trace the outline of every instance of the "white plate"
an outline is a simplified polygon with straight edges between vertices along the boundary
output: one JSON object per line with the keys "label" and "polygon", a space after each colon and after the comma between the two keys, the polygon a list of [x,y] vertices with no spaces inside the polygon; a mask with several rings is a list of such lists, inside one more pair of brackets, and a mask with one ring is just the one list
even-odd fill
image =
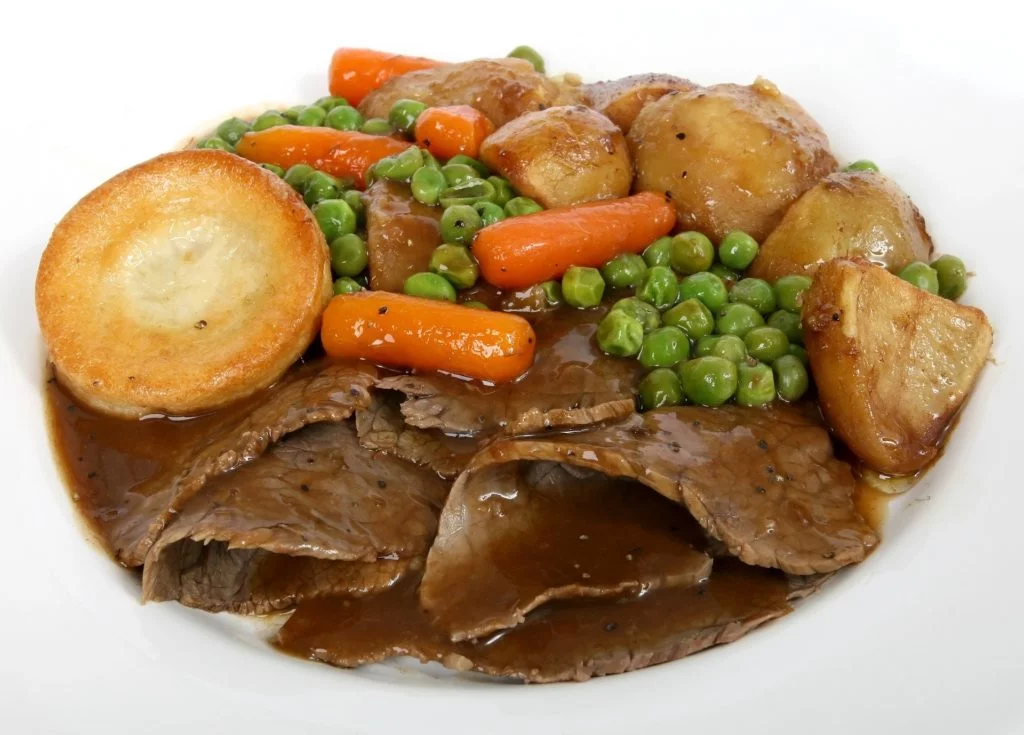
{"label": "white plate", "polygon": [[[0,68],[3,77],[0,331],[4,464],[0,649],[0,729],[5,732],[166,733],[230,731],[247,733],[434,731],[507,733],[523,731],[592,732],[1023,732],[1020,534],[1024,487],[1015,465],[1021,454],[1022,233],[1024,126],[1016,19],[973,3],[950,14],[887,3],[802,4],[668,4],[643,10],[640,3],[570,8],[521,1],[508,3],[312,3],[172,5],[157,9],[35,4],[6,21]],[[348,672],[286,658],[267,648],[247,625],[170,604],[139,606],[137,583],[83,540],[52,464],[41,412],[42,351],[31,302],[36,262],[54,223],[80,196],[120,169],[174,146],[197,127],[254,103],[294,103],[325,94],[324,68],[336,45],[367,46],[455,59],[501,54],[523,41],[539,47],[554,71],[575,70],[592,80],[648,71],[672,72],[706,83],[768,77],[806,106],[828,131],[838,158],[872,157],[916,199],[940,250],[958,253],[977,273],[967,299],[986,309],[996,327],[995,364],[988,368],[941,463],[893,512],[881,549],[796,612],[739,642],[672,664],[579,685],[505,686],[377,667]]]}

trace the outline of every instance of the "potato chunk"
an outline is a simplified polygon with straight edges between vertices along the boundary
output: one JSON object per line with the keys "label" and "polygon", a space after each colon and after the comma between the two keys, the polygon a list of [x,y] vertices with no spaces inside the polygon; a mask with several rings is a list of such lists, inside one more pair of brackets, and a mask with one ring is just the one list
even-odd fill
{"label": "potato chunk", "polygon": [[370,287],[374,290],[402,292],[405,280],[413,274],[428,270],[431,255],[442,242],[439,222],[440,208],[423,205],[412,197],[407,186],[394,182],[382,180],[374,183],[366,192],[367,224]]}
{"label": "potato chunk", "polygon": [[803,305],[804,336],[821,407],[832,429],[865,464],[880,472],[897,475],[916,473],[937,455],[948,425],[971,390],[987,358],[992,340],[992,329],[983,311],[920,290],[884,269],[861,260],[839,258],[820,266]]}
{"label": "potato chunk", "polygon": [[413,72],[392,79],[365,97],[358,107],[365,117],[387,117],[392,104],[399,99],[415,99],[432,106],[451,105],[469,105],[483,112],[497,128],[527,112],[539,110],[560,103],[562,96],[570,93],[535,70],[528,61],[511,59],[482,59]]}
{"label": "potato chunk", "polygon": [[507,178],[520,193],[533,198],[548,208],[604,199],[623,197],[629,194],[632,178],[632,166],[624,135],[606,116],[584,106],[560,106],[526,114],[510,122],[485,140],[480,152],[482,161]]}
{"label": "potato chunk", "polygon": [[602,113],[620,128],[624,133],[628,133],[635,119],[646,104],[662,97],[672,91],[689,91],[697,86],[691,82],[671,75],[650,73],[630,76],[615,80],[584,85],[580,88],[584,104]]}
{"label": "potato chunk", "polygon": [[929,262],[932,244],[923,219],[909,197],[892,181],[878,172],[860,172],[839,172],[832,174],[806,192],[788,210],[779,224],[762,245],[759,255],[752,265],[749,275],[771,281],[792,273],[814,274],[820,264],[837,257],[861,257],[895,272],[915,260]]}
{"label": "potato chunk", "polygon": [[761,242],[770,233],[791,203],[836,167],[823,129],[793,100],[785,96],[771,83],[760,79],[750,86],[724,84],[671,94],[644,106],[635,120],[628,136],[637,173],[635,190],[660,192],[674,199],[682,228],[698,230],[717,241],[731,230],[743,230]]}

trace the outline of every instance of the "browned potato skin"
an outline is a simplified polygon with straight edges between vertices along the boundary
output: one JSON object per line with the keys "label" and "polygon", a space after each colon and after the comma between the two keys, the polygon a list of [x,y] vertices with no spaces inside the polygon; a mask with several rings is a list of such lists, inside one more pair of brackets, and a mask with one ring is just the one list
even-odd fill
{"label": "browned potato skin", "polygon": [[628,196],[632,180],[632,166],[625,138],[619,129],[607,118],[594,110],[579,105],[554,107],[526,114],[510,122],[486,139],[480,149],[480,157],[483,162],[509,180],[519,193],[533,198],[547,208],[567,206],[584,202]]}
{"label": "browned potato skin", "polygon": [[440,208],[423,205],[412,197],[408,185],[384,180],[373,183],[363,196],[367,212],[367,240],[370,287],[374,290],[402,292],[405,280],[415,273],[428,270],[430,258],[436,247],[442,243],[439,221],[441,213]]}
{"label": "browned potato skin", "polygon": [[790,204],[837,166],[822,128],[794,101],[780,93],[772,83],[760,79],[750,86],[724,84],[667,95],[644,106],[635,120],[628,136],[637,173],[635,190],[665,193],[675,202],[682,230],[699,230],[716,242],[733,230],[743,230],[760,242],[773,230]]}
{"label": "browned potato skin", "polygon": [[393,103],[400,99],[415,99],[432,106],[455,105],[470,105],[486,115],[497,128],[520,115],[561,103],[562,96],[571,94],[571,87],[562,87],[535,71],[529,61],[510,59],[482,59],[409,73],[392,79],[365,97],[359,105],[359,110],[366,118],[375,117],[386,118]]}
{"label": "browned potato skin", "polygon": [[916,473],[937,455],[949,424],[969,394],[986,360],[992,343],[992,329],[983,311],[923,291],[881,268],[865,261],[840,258],[821,265],[805,298],[802,314],[805,341],[822,411],[832,429],[868,467],[891,476]]}
{"label": "browned potato skin", "polygon": [[748,275],[772,282],[782,276],[797,273],[812,275],[820,264],[836,257],[860,257],[893,271],[898,271],[915,260],[929,261],[933,247],[922,217],[908,196],[891,180],[878,172],[834,172],[805,193],[789,208],[779,224],[763,243]]}
{"label": "browned potato skin", "polygon": [[600,82],[584,85],[580,88],[583,98],[583,103],[601,112],[620,128],[623,133],[628,133],[635,119],[646,104],[656,100],[673,91],[687,91],[697,88],[694,83],[676,76],[665,74],[650,73],[625,77],[617,80]]}

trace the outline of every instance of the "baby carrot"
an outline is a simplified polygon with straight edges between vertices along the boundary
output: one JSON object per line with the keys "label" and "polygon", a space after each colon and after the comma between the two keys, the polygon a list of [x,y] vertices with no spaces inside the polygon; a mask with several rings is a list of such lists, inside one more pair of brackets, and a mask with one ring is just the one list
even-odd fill
{"label": "baby carrot", "polygon": [[364,291],[334,297],[324,311],[321,334],[324,350],[332,357],[367,360],[382,365],[426,371],[443,371],[494,383],[508,382],[525,373],[532,364],[537,339],[532,327],[524,318],[508,313],[475,309],[443,301],[438,301],[381,291]]}
{"label": "baby carrot", "polygon": [[415,129],[415,138],[418,144],[430,151],[433,155],[447,159],[459,154],[477,157],[483,140],[494,131],[495,127],[483,113],[467,105],[458,105],[426,108],[417,118]]}
{"label": "baby carrot", "polygon": [[669,232],[675,223],[675,209],[662,195],[647,192],[620,199],[595,202],[509,218],[479,230],[473,243],[473,252],[478,261],[481,272],[488,282],[501,288],[521,288],[562,276],[571,265],[599,267],[615,256],[627,252],[638,253],[653,241]]}
{"label": "baby carrot", "polygon": [[357,187],[363,188],[366,170],[382,158],[400,153],[412,144],[385,136],[368,135],[358,132],[336,130],[332,128],[283,125],[256,132],[245,133],[235,147],[238,154],[257,163],[271,163],[286,169],[294,164],[303,163],[338,177],[352,179]]}
{"label": "baby carrot", "polygon": [[444,63],[421,57],[406,56],[377,51],[369,49],[339,48],[333,54],[329,70],[329,87],[331,95],[343,97],[352,105],[356,105],[370,92],[376,89],[392,78],[412,71],[433,68]]}

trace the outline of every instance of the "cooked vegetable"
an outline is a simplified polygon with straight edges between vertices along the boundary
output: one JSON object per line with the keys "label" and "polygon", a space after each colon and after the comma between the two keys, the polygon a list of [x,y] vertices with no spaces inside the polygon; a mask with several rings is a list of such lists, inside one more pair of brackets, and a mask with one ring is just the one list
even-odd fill
{"label": "cooked vegetable", "polygon": [[[357,131],[364,127],[366,122],[361,114],[353,107],[346,105],[340,105],[330,110],[326,115],[323,123],[328,126],[335,129],[347,131]],[[388,126],[388,132],[390,132],[390,126]],[[365,129],[364,132],[370,132]]]}
{"label": "cooked vegetable", "polygon": [[719,262],[715,262],[708,271],[722,280],[725,285],[727,290],[731,289],[742,277],[742,275]]}
{"label": "cooked vegetable", "polygon": [[638,387],[640,410],[645,411],[668,406],[675,406],[682,402],[683,392],[679,377],[670,368],[658,368],[651,372],[642,379]]}
{"label": "cooked vegetable", "polygon": [[505,212],[503,208],[492,201],[480,201],[473,204],[474,208],[480,216],[484,228],[506,218]]}
{"label": "cooked vegetable", "polygon": [[341,197],[350,207],[356,216],[357,220],[357,227],[361,227],[365,225],[366,217],[366,208],[363,199],[363,194],[357,190],[350,189],[343,192]]}
{"label": "cooked vegetable", "polygon": [[268,110],[256,117],[252,123],[251,130],[257,132],[266,130],[270,128],[289,124],[290,121],[286,118],[277,110]]}
{"label": "cooked vegetable", "polygon": [[[452,158],[461,154],[474,157],[479,154],[484,139],[494,132],[494,126],[484,114],[466,104],[442,107],[432,107],[422,111],[416,118],[414,130],[416,142],[435,155],[442,158]],[[487,172],[477,172],[485,177]]]}
{"label": "cooked vegetable", "polygon": [[330,95],[320,98],[314,102],[314,105],[322,108],[326,111],[329,112],[335,108],[341,106],[346,107],[350,105],[344,97]]}
{"label": "cooked vegetable", "polygon": [[736,364],[722,357],[706,356],[686,361],[679,366],[678,371],[683,391],[687,399],[696,404],[708,406],[718,406],[729,400],[736,391],[738,383],[738,372]]}
{"label": "cooked vegetable", "polygon": [[543,211],[543,207],[533,200],[527,197],[517,196],[512,198],[505,204],[504,210],[508,217],[514,217],[521,216]]}
{"label": "cooked vegetable", "polygon": [[474,168],[462,163],[449,163],[441,167],[442,172],[448,185],[455,185],[465,181],[477,179],[478,175]]}
{"label": "cooked vegetable", "polygon": [[739,405],[753,407],[766,405],[774,400],[776,393],[774,383],[774,377],[771,367],[762,363],[750,364],[742,361],[738,366],[738,382],[736,394],[736,400]]}
{"label": "cooked vegetable", "polygon": [[455,302],[456,298],[455,288],[447,279],[435,273],[422,272],[413,275],[406,279],[403,288],[403,292],[408,295],[425,299],[440,300]]}
{"label": "cooked vegetable", "polygon": [[667,325],[676,326],[683,330],[691,340],[697,340],[712,333],[714,326],[714,317],[704,304],[696,298],[691,298],[677,304],[666,311],[663,316],[663,322]]}
{"label": "cooked vegetable", "polygon": [[395,156],[389,156],[382,159],[373,167],[375,175],[397,181],[408,182],[416,171],[423,167],[423,151],[419,148],[414,146],[408,148]]}
{"label": "cooked vegetable", "polygon": [[[445,302],[377,291],[368,291],[332,299],[323,315],[322,340],[326,353],[335,358],[364,359],[389,366],[427,371],[443,371],[496,383],[511,381],[523,374],[532,364],[536,343],[535,333],[527,320],[511,314],[468,308]],[[442,278],[436,277],[450,289],[450,285]]]}
{"label": "cooked vegetable", "polygon": [[413,198],[407,185],[382,180],[373,184],[366,192],[366,226],[371,289],[400,292],[407,277],[428,270],[430,259],[436,248],[443,243],[439,221],[442,212],[437,208],[423,205]]}
{"label": "cooked vegetable", "polygon": [[722,264],[731,269],[738,271],[742,271],[749,267],[756,257],[759,249],[756,240],[746,233],[741,231],[732,231],[727,234],[719,244],[718,255]]}
{"label": "cooked vegetable", "polygon": [[296,124],[299,114],[306,109],[306,105],[298,104],[300,105],[294,105],[284,110],[281,114],[289,123]]}
{"label": "cooked vegetable", "polygon": [[738,364],[747,359],[747,353],[745,343],[741,338],[734,335],[713,335],[700,338],[697,343],[696,356],[712,356],[724,358],[734,363]]}
{"label": "cooked vegetable", "polygon": [[679,288],[679,299],[684,300],[695,298],[702,302],[711,312],[716,312],[727,303],[729,295],[724,282],[717,276],[709,272],[701,272],[688,276],[681,281]]}
{"label": "cooked vegetable", "polygon": [[307,178],[303,188],[303,197],[307,205],[313,208],[321,201],[336,199],[340,196],[342,189],[342,182],[336,177],[321,171],[313,171]]}
{"label": "cooked vegetable", "polygon": [[216,129],[215,135],[233,146],[240,140],[243,134],[251,129],[251,125],[247,122],[237,117],[232,117],[221,123]]}
{"label": "cooked vegetable", "polygon": [[943,255],[931,263],[931,267],[936,271],[938,282],[938,293],[946,299],[956,300],[963,294],[967,286],[967,275],[966,268],[962,260],[953,255]]}
{"label": "cooked vegetable", "polygon": [[366,118],[359,130],[364,133],[369,135],[384,136],[389,136],[394,132],[386,118]]}
{"label": "cooked vegetable", "polygon": [[709,270],[714,261],[715,250],[710,240],[704,235],[698,232],[691,231],[678,234],[672,238],[670,252],[670,260],[672,268],[681,275],[688,275]]}
{"label": "cooked vegetable", "polygon": [[743,336],[744,343],[748,354],[761,362],[770,364],[783,355],[788,354],[789,340],[781,330],[768,326],[754,327]]}
{"label": "cooked vegetable", "polygon": [[718,310],[716,322],[716,333],[721,334],[730,334],[743,337],[751,330],[764,324],[763,318],[757,310],[745,303],[728,303]]}
{"label": "cooked vegetable", "polygon": [[440,62],[421,57],[397,55],[368,49],[340,48],[333,55],[329,70],[329,86],[331,94],[336,97],[343,97],[354,105],[358,105],[366,95],[375,90],[391,79],[411,72],[441,66]]}
{"label": "cooked vegetable", "polygon": [[788,354],[776,359],[772,364],[776,392],[781,399],[791,402],[800,400],[809,388],[809,377],[805,366],[798,356]]}
{"label": "cooked vegetable", "polygon": [[622,357],[630,357],[638,354],[644,341],[644,326],[624,309],[612,309],[600,322],[595,336],[599,348],[605,353]]}
{"label": "cooked vegetable", "polygon": [[692,89],[696,86],[687,80],[667,74],[642,74],[614,80],[585,85],[581,89],[583,99],[586,104],[605,115],[625,133],[628,133],[636,117],[647,103],[658,99],[671,92]]}
{"label": "cooked vegetable", "polygon": [[602,274],[606,282],[614,288],[635,288],[641,284],[648,269],[643,257],[634,253],[623,253],[609,260],[602,268]]}
{"label": "cooked vegetable", "polygon": [[491,183],[495,188],[494,203],[502,207],[506,206],[508,202],[514,198],[516,194],[507,180],[499,176],[488,176],[487,181]]}
{"label": "cooked vegetable", "polygon": [[508,55],[509,58],[516,58],[528,61],[538,73],[545,73],[545,66],[544,61],[540,54],[530,46],[524,45],[520,45],[513,49]]}
{"label": "cooked vegetable", "polygon": [[799,359],[802,364],[806,367],[808,367],[810,363],[807,351],[803,346],[791,343],[789,349],[789,354]]}
{"label": "cooked vegetable", "polygon": [[284,169],[280,167],[273,164],[258,164],[263,168],[273,173],[278,176],[283,178],[285,174]]}
{"label": "cooked vegetable", "polygon": [[947,427],[971,389],[987,359],[992,339],[992,329],[982,311],[953,302],[915,287],[879,267],[847,259],[836,259],[820,267],[804,303],[804,337],[822,410],[834,431],[867,466],[887,474],[913,474],[937,455]]}
{"label": "cooked vegetable", "polygon": [[196,144],[196,148],[201,149],[215,149],[230,152],[234,152],[234,147],[226,141],[216,136],[212,136],[201,140]]}
{"label": "cooked vegetable", "polygon": [[319,107],[315,106],[311,106],[303,109],[296,117],[295,124],[302,126],[318,126],[323,124],[327,115],[326,111]]}
{"label": "cooked vegetable", "polygon": [[313,208],[313,213],[328,242],[332,242],[339,237],[354,232],[357,224],[357,217],[347,202],[341,199],[326,199],[318,202]]}
{"label": "cooked vegetable", "polygon": [[755,278],[744,278],[736,282],[729,292],[729,301],[747,304],[754,308],[763,315],[772,313],[776,307],[776,298],[772,287],[765,281]]}
{"label": "cooked vegetable", "polygon": [[310,177],[316,170],[308,164],[300,163],[291,166],[287,169],[284,176],[284,180],[289,184],[299,193],[303,192]]}
{"label": "cooked vegetable", "polygon": [[661,310],[666,309],[678,301],[678,282],[674,273],[670,268],[663,266],[654,266],[647,271],[636,295]]}
{"label": "cooked vegetable", "polygon": [[798,315],[802,309],[804,294],[811,287],[812,279],[802,275],[786,275],[775,281],[774,288],[777,306],[782,309]]}
{"label": "cooked vegetable", "polygon": [[644,336],[639,358],[640,363],[648,368],[665,367],[672,367],[689,358],[689,341],[685,332],[676,326],[664,326],[653,330]]}
{"label": "cooked vegetable", "polygon": [[600,271],[595,268],[589,267],[572,266],[564,274],[561,284],[562,293],[567,303],[577,308],[587,308],[596,306],[600,303],[604,293],[605,283]]}
{"label": "cooked vegetable", "polygon": [[454,244],[443,244],[434,251],[430,261],[430,270],[446,279],[457,289],[469,288],[475,284],[479,276],[479,269],[475,260],[467,247]]}
{"label": "cooked vegetable", "polygon": [[560,282],[554,280],[550,280],[539,284],[540,288],[544,294],[547,305],[552,306],[556,306],[561,305],[564,301],[564,296]]}
{"label": "cooked vegetable", "polygon": [[404,99],[398,99],[391,107],[388,114],[388,123],[394,130],[409,135],[413,134],[418,117],[426,108],[425,104],[416,100]]}
{"label": "cooked vegetable", "polygon": [[512,217],[481,230],[474,244],[474,251],[487,281],[501,288],[523,287],[559,276],[572,265],[599,267],[616,255],[625,252],[638,252],[657,237],[667,232],[674,224],[674,212],[662,197],[651,194],[640,194],[623,199],[585,204],[567,208],[543,211],[526,217]]}
{"label": "cooked vegetable", "polygon": [[646,302],[636,297],[629,297],[620,300],[614,304],[611,311],[621,311],[635,319],[641,324],[645,333],[650,331],[662,325],[660,313],[657,308]]}
{"label": "cooked vegetable", "polygon": [[916,261],[904,267],[899,273],[899,277],[921,289],[936,295],[939,291],[939,282],[937,272],[926,263],[920,261]]}
{"label": "cooked vegetable", "polygon": [[409,148],[412,144],[387,137],[367,135],[359,132],[336,130],[324,127],[313,128],[288,125],[283,125],[258,132],[250,132],[243,135],[237,146],[237,153],[253,161],[271,163],[287,168],[298,163],[306,163],[321,171],[340,177],[351,179],[361,188],[364,184],[364,177],[369,167],[387,156],[396,155]]}
{"label": "cooked vegetable", "polygon": [[333,284],[333,292],[335,295],[356,293],[364,289],[357,281],[350,277],[343,276],[336,279]]}
{"label": "cooked vegetable", "polygon": [[484,310],[491,310],[488,306],[482,302],[474,300],[467,301],[461,302],[461,306],[469,308],[479,309]]}
{"label": "cooked vegetable", "polygon": [[339,235],[340,236],[330,242],[330,249],[332,270],[338,275],[352,277],[359,275],[366,269],[368,262],[368,251],[366,243],[359,235],[352,233]]}
{"label": "cooked vegetable", "polygon": [[668,236],[663,236],[656,240],[643,250],[643,257],[647,265],[650,267],[657,265],[666,266],[671,266],[671,257],[672,237]]}
{"label": "cooked vegetable", "polygon": [[438,203],[442,191],[447,188],[447,183],[442,172],[427,166],[421,166],[411,177],[410,185],[411,191],[416,200],[427,205],[434,205]]}
{"label": "cooked vegetable", "polygon": [[466,165],[474,169],[478,177],[482,178],[486,178],[492,175],[491,171],[484,163],[469,155],[461,154],[457,154],[450,157],[448,161],[449,164],[455,164]]}
{"label": "cooked vegetable", "polygon": [[[440,223],[442,239],[446,242],[452,242],[469,245],[482,226],[482,219],[475,209],[469,205],[460,204],[447,207],[442,215]],[[486,268],[482,268],[482,270],[486,273]],[[495,283],[488,277],[488,281]],[[480,257],[478,252],[477,256],[479,261]]]}
{"label": "cooked vegetable", "polygon": [[849,164],[841,170],[845,172],[866,171],[878,172],[880,169],[874,162],[866,159],[862,159]]}
{"label": "cooked vegetable", "polygon": [[492,201],[495,194],[493,185],[489,182],[481,179],[471,178],[452,186],[447,187],[442,193],[440,199],[440,204],[445,207],[460,204],[474,205],[479,203]]}
{"label": "cooked vegetable", "polygon": [[771,314],[766,322],[767,326],[777,329],[784,333],[790,342],[802,343],[803,339],[802,324],[800,315],[780,309]]}

